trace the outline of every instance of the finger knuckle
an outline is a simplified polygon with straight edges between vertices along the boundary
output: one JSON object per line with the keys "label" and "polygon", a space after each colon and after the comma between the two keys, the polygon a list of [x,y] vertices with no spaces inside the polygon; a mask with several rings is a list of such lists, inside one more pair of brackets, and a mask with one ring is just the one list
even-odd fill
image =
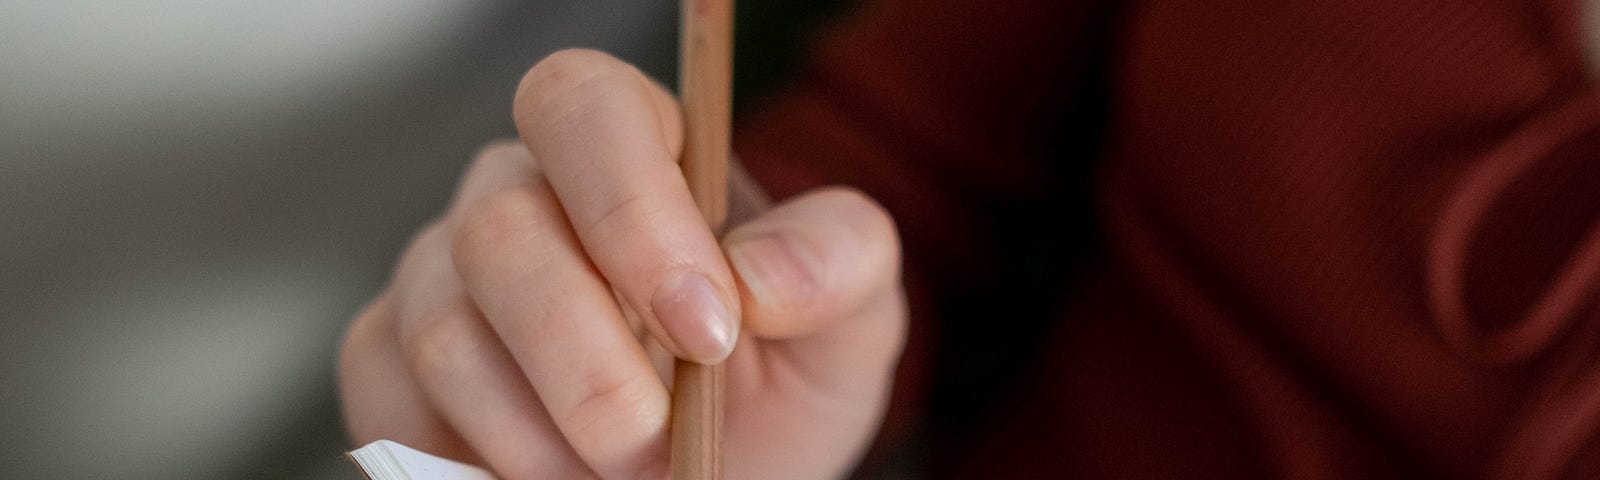
{"label": "finger knuckle", "polygon": [[531,155],[524,144],[518,139],[499,139],[482,146],[474,156],[463,177],[463,188],[473,183],[476,179],[518,170],[514,168],[507,168],[508,164],[515,164],[526,163],[531,165]]}
{"label": "finger knuckle", "polygon": [[632,191],[604,200],[605,204],[600,214],[586,224],[578,228],[580,237],[597,239],[606,238],[624,238],[638,235],[650,225],[655,224],[663,207],[661,203],[649,201],[654,197],[647,192]]}
{"label": "finger knuckle", "polygon": [[409,277],[412,269],[412,265],[418,262],[422,257],[439,251],[435,249],[442,247],[448,239],[446,229],[441,221],[432,221],[414,233],[401,255],[397,269],[397,277],[402,278]]}
{"label": "finger knuckle", "polygon": [[451,241],[451,254],[457,264],[474,264],[481,260],[493,258],[496,252],[515,232],[526,229],[530,224],[539,221],[536,207],[528,189],[520,187],[502,189],[490,194],[464,211]]}
{"label": "finger knuckle", "polygon": [[619,419],[648,418],[651,406],[649,400],[649,379],[637,376],[618,376],[610,372],[590,374],[579,383],[581,393],[571,407],[558,420],[570,438],[592,438],[602,440],[614,432],[604,431],[607,425]]}
{"label": "finger knuckle", "polygon": [[501,138],[489,142],[480,147],[474,156],[474,165],[480,164],[485,162],[498,161],[497,159],[522,155],[526,154],[526,149],[520,140],[511,138]]}
{"label": "finger knuckle", "polygon": [[423,315],[415,320],[410,327],[403,332],[402,341],[413,370],[419,378],[432,379],[444,378],[450,376],[456,362],[463,358],[462,351],[470,347],[472,322],[471,318],[461,314],[452,312],[436,312]]}
{"label": "finger knuckle", "polygon": [[642,75],[634,67],[602,52],[584,49],[570,49],[556,52],[538,63],[525,74],[519,86],[514,102],[520,114],[534,114],[558,118],[576,111],[583,111],[583,107],[620,89]]}
{"label": "finger knuckle", "polygon": [[474,204],[484,196],[508,185],[523,182],[535,181],[541,177],[535,159],[525,146],[518,140],[499,140],[483,146],[475,156],[458,182],[451,204],[446,213],[447,218],[458,218],[462,211]]}

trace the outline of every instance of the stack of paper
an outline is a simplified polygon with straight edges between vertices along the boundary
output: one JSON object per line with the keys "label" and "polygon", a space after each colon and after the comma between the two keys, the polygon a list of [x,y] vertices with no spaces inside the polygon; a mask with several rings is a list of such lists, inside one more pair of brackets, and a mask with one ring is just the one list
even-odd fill
{"label": "stack of paper", "polygon": [[427,454],[392,441],[378,440],[356,450],[347,453],[347,457],[360,468],[369,480],[494,480],[493,476],[480,468]]}

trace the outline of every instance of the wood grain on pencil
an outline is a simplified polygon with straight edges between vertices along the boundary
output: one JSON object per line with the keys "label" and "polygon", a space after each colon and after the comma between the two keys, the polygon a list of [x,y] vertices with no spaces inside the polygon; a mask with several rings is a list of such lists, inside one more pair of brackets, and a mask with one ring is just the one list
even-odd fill
{"label": "wood grain on pencil", "polygon": [[[719,230],[727,215],[727,184],[731,129],[732,0],[682,0],[679,90],[683,106],[685,137],[682,167],[689,189],[704,216],[714,230]],[[671,472],[674,480],[722,480],[723,370],[722,365],[706,365],[679,360],[675,364],[671,435]]]}

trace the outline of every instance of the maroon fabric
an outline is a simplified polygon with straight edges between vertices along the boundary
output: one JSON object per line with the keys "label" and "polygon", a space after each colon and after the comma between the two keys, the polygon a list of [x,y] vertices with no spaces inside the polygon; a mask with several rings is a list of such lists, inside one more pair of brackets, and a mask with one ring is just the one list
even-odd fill
{"label": "maroon fabric", "polygon": [[[954,318],[936,307],[977,278],[992,278],[1005,266],[1027,261],[988,228],[996,206],[1059,196],[1066,176],[1091,174],[1093,194],[1082,201],[1098,243],[1070,252],[1084,257],[1084,281],[1064,283],[1042,352],[1023,383],[967,438],[936,438],[929,475],[945,478],[1072,476],[1131,478],[1226,478],[1264,476],[1304,478],[1582,478],[1600,475],[1600,321],[1592,304],[1600,278],[1600,99],[1582,61],[1577,6],[1569,1],[1478,1],[1306,0],[1093,2],[1065,0],[884,0],[864,9],[829,34],[797,86],[739,126],[735,147],[752,172],[780,197],[829,182],[856,185],[883,201],[901,223],[914,296],[913,347],[903,367],[891,432],[918,413],[941,352],[930,349],[943,330],[972,322],[1007,330],[1007,318]],[[1057,226],[1051,205],[1028,211],[1046,233]]]}

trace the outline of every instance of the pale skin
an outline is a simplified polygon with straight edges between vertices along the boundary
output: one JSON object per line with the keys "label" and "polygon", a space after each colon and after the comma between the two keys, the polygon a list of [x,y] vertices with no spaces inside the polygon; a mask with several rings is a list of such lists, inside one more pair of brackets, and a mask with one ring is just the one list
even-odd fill
{"label": "pale skin", "polygon": [[346,424],[356,444],[387,438],[430,452],[483,465],[507,479],[668,478],[667,440],[671,357],[727,364],[725,469],[729,479],[821,479],[842,476],[862,454],[880,422],[907,327],[898,238],[890,216],[868,197],[847,188],[822,188],[769,207],[759,189],[735,167],[730,196],[730,229],[719,238],[701,218],[675,162],[681,149],[682,126],[676,100],[636,69],[603,53],[575,49],[548,56],[523,77],[513,109],[521,140],[494,144],[479,152],[445,214],[420,231],[401,257],[389,286],[352,322],[338,364]]}

